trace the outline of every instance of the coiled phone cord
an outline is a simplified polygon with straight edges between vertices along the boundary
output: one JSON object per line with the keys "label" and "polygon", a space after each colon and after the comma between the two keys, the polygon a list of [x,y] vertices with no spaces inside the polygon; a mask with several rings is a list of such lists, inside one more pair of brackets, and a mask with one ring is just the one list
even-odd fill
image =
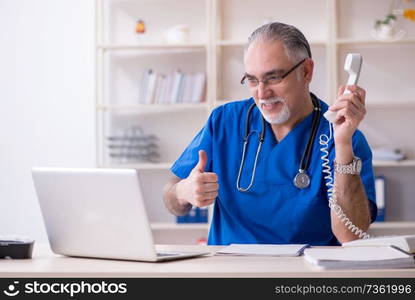
{"label": "coiled phone cord", "polygon": [[321,134],[319,138],[319,142],[321,146],[320,150],[324,153],[321,157],[323,162],[322,165],[323,169],[322,172],[326,174],[324,177],[328,190],[329,206],[335,213],[341,222],[344,223],[347,228],[361,239],[370,238],[370,235],[365,232],[354,225],[348,217],[344,213],[341,207],[337,202],[335,190],[334,185],[334,180],[332,175],[330,166],[330,162],[328,158],[329,154],[328,149],[330,139],[331,140],[333,131],[332,127],[332,123],[329,123],[330,137],[325,134]]}

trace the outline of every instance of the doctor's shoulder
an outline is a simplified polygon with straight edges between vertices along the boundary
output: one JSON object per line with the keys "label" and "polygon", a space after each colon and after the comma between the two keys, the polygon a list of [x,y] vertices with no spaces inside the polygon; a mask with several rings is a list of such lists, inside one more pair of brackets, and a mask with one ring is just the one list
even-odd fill
{"label": "doctor's shoulder", "polygon": [[229,122],[239,122],[245,119],[245,115],[249,108],[254,102],[253,97],[246,99],[231,101],[221,105],[212,110],[211,117],[215,123],[220,123],[224,125],[229,125]]}

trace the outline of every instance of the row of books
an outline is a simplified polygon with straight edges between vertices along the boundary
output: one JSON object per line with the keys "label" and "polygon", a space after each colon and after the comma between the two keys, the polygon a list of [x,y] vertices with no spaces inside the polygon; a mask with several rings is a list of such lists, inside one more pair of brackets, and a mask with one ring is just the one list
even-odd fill
{"label": "row of books", "polygon": [[138,104],[178,103],[199,103],[205,101],[206,87],[206,74],[202,72],[192,73],[185,73],[178,69],[175,70],[170,74],[165,75],[157,72],[152,69],[145,69],[142,75],[139,88]]}

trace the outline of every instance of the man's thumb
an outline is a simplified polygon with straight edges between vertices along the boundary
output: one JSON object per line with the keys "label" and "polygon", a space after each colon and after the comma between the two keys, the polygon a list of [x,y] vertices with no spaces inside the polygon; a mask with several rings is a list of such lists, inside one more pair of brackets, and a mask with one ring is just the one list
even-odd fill
{"label": "man's thumb", "polygon": [[196,166],[195,165],[195,169],[203,173],[205,169],[207,162],[207,155],[205,151],[203,150],[199,150],[198,155],[199,153],[199,160]]}

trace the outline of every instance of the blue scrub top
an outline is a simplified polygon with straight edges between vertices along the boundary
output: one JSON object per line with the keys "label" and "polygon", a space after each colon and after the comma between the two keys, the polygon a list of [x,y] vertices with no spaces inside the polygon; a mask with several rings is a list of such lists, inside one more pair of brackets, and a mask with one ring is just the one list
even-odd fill
{"label": "blue scrub top", "polygon": [[[297,243],[307,243],[313,245],[337,245],[338,242],[331,230],[330,212],[321,158],[323,154],[320,149],[319,138],[322,133],[329,135],[329,124],[322,114],[329,108],[327,104],[320,100],[322,112],[317,133],[312,147],[309,167],[307,171],[311,179],[310,186],[305,189],[300,189],[294,186],[293,179],[298,172],[300,161],[311,131],[312,113],[299,123],[279,143],[276,139],[269,123],[265,122],[265,139],[258,159],[254,184],[248,192],[240,192],[235,187],[242,156],[247,111],[254,102],[253,98],[245,100],[227,103],[213,110],[207,122],[171,168],[172,173],[183,179],[187,177],[198,161],[198,150],[206,150],[208,161],[205,172],[214,172],[218,175],[219,191],[215,201],[212,220],[208,240],[208,245],[227,245],[233,243],[278,244]],[[361,177],[370,204],[372,223],[375,219],[377,212],[371,150],[362,132],[357,129],[353,136],[353,146],[354,154],[362,159],[362,168]],[[249,139],[243,172],[241,176],[241,187],[247,187],[250,181],[258,142],[258,134],[252,134]],[[250,117],[250,131],[261,132],[261,113],[255,106]],[[335,151],[332,138],[328,148],[332,174]]]}

